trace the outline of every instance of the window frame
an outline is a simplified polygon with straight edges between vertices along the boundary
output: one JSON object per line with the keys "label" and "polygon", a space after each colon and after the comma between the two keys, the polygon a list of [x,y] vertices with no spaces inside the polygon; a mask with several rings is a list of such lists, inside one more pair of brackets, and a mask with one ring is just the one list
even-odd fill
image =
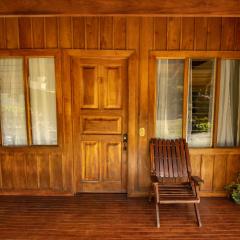
{"label": "window frame", "polygon": [[205,149],[211,153],[211,149],[220,149],[228,151],[228,150],[235,149],[240,150],[240,147],[217,147],[217,141],[218,119],[220,91],[221,69],[221,59],[240,59],[240,51],[151,51],[149,55],[149,120],[148,130],[149,134],[149,138],[155,137],[156,115],[156,67],[157,59],[184,59],[184,75],[183,98],[183,102],[182,137],[186,139],[187,137],[187,127],[188,121],[187,117],[188,111],[188,101],[189,75],[190,59],[215,59],[216,62],[215,67],[214,100],[213,107],[213,121],[212,138],[212,142],[211,147],[192,147],[192,149],[196,149],[197,152],[199,148],[200,149]]}
{"label": "window frame", "polygon": [[[0,58],[9,58],[13,57],[18,58],[23,58],[23,77],[25,105],[26,118],[27,140],[27,145],[18,146],[14,145],[8,146],[3,145],[1,123],[0,124],[0,148],[4,150],[5,149],[23,150],[30,148],[51,149],[51,150],[55,149],[58,150],[62,148],[62,127],[63,123],[62,114],[62,98],[61,75],[61,54],[60,50],[0,50]],[[50,57],[54,57],[55,69],[55,82],[56,100],[56,104],[57,136],[57,145],[33,145],[32,138],[31,115],[30,91],[29,82],[29,58],[37,58],[39,57],[46,58]]]}

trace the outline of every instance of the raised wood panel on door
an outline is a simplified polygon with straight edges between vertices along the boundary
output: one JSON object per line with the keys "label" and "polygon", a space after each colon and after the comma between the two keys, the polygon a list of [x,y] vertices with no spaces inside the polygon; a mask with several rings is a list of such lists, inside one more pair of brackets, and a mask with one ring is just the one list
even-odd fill
{"label": "raised wood panel on door", "polygon": [[75,170],[76,192],[126,192],[126,151],[123,150],[122,141],[122,137],[123,133],[127,132],[127,94],[128,90],[127,83],[127,66],[125,60],[107,59],[96,58],[94,59],[86,59],[78,57],[70,57],[71,78],[73,83],[73,103],[74,113],[73,117],[74,129],[74,146]]}

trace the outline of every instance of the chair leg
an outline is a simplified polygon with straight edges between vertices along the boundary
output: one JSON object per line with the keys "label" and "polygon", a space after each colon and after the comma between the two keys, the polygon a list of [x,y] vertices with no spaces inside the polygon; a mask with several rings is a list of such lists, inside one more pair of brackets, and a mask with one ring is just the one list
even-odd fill
{"label": "chair leg", "polygon": [[156,212],[157,224],[157,228],[160,228],[160,224],[159,211],[159,206],[157,202],[156,205]]}
{"label": "chair leg", "polygon": [[150,203],[152,201],[153,193],[153,186],[152,184],[149,192],[149,199],[148,199]]}
{"label": "chair leg", "polygon": [[195,202],[194,204],[195,212],[199,227],[203,226],[202,225],[200,217],[199,208],[198,210],[198,206]]}

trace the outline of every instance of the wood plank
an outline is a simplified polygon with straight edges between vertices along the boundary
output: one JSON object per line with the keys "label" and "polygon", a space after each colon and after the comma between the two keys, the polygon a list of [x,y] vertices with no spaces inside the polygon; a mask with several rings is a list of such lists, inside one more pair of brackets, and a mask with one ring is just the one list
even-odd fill
{"label": "wood plank", "polygon": [[71,17],[60,17],[59,19],[58,17],[59,25],[59,47],[62,48],[72,48],[72,21]]}
{"label": "wood plank", "polygon": [[180,48],[181,30],[181,18],[179,17],[170,17],[168,18],[167,29],[167,49],[170,50],[179,50]]}
{"label": "wood plank", "polygon": [[85,47],[85,18],[83,17],[74,17],[72,18],[73,26],[73,48],[80,49],[84,49]]}
{"label": "wood plank", "polygon": [[238,155],[229,155],[227,159],[227,171],[226,182],[227,184],[231,183],[231,182],[236,180],[236,176],[237,172],[240,172],[240,156]]}
{"label": "wood plank", "polygon": [[37,162],[37,158],[36,154],[32,153],[28,153],[26,157],[26,188],[29,189],[38,189],[38,175]]}
{"label": "wood plank", "polygon": [[46,17],[45,20],[45,47],[48,48],[57,48],[58,46],[58,22],[56,17]]}
{"label": "wood plank", "polygon": [[49,154],[40,154],[37,156],[38,174],[39,179],[38,180],[39,184],[39,188],[42,189],[50,189],[50,173],[49,158]]}
{"label": "wood plank", "polygon": [[13,188],[16,190],[25,189],[26,187],[26,168],[25,153],[15,153],[12,160],[12,165],[13,183]]}
{"label": "wood plank", "polygon": [[192,170],[192,176],[201,176],[201,155],[192,155],[191,154],[190,159]]}
{"label": "wood plank", "polygon": [[159,18],[154,18],[154,49],[159,50],[166,50],[167,48],[167,17],[157,17]]}
{"label": "wood plank", "polygon": [[31,18],[25,17],[20,17],[19,20],[19,36],[20,48],[32,48],[33,46],[33,38],[32,27],[32,23]]}
{"label": "wood plank", "polygon": [[2,178],[2,185],[3,189],[12,189],[13,187],[13,177],[12,166],[13,154],[1,154],[1,160]]}
{"label": "wood plank", "polygon": [[155,0],[148,1],[144,0],[127,0],[129,1],[121,0],[115,0],[110,2],[105,0],[96,0],[92,1],[86,0],[71,1],[67,0],[50,0],[52,1],[42,0],[29,1],[15,0],[14,2],[7,0],[1,0],[1,4],[0,15],[73,15],[138,15],[161,15],[165,16],[167,15],[180,16],[178,15],[192,16],[196,15],[201,16],[205,15],[212,16],[240,16],[240,9],[239,2],[235,0],[218,0],[217,2],[214,0],[204,0],[206,1],[198,0],[177,1]]}
{"label": "wood plank", "polygon": [[126,49],[126,17],[114,17],[113,20],[113,48],[116,49]]}
{"label": "wood plank", "polygon": [[208,26],[208,22],[206,17],[199,17],[195,18],[195,45],[194,49],[197,50],[201,50],[203,51],[207,49],[207,36]]}
{"label": "wood plank", "polygon": [[235,18],[222,18],[222,27],[221,44],[221,50],[234,50],[235,46],[234,47],[235,39]]}
{"label": "wood plank", "polygon": [[5,49],[6,47],[6,29],[5,18],[0,18],[0,49]]}
{"label": "wood plank", "polygon": [[132,91],[129,91],[129,102],[131,102],[131,106],[128,106],[128,120],[132,127],[128,129],[128,134],[129,138],[128,145],[128,159],[131,159],[131,161],[128,161],[128,195],[134,192],[136,188],[137,171],[138,145],[138,136],[137,132],[138,126],[138,85],[139,67],[139,63],[138,58],[139,60],[140,37],[139,38],[140,32],[140,18],[136,17],[128,17],[127,19],[126,47],[128,49],[134,49],[135,53],[131,58],[128,66],[130,74],[128,78],[129,86],[132,86]]}
{"label": "wood plank", "polygon": [[214,161],[214,165],[213,182],[213,190],[216,191],[224,191],[224,186],[226,183],[226,171],[227,155],[216,155]]}
{"label": "wood plank", "polygon": [[221,37],[222,19],[220,18],[208,18],[208,26],[207,43],[207,50],[220,50],[221,46]]}
{"label": "wood plank", "polygon": [[19,48],[19,28],[18,19],[17,17],[14,17],[10,18],[6,18],[6,29],[7,47],[9,49],[15,49]]}
{"label": "wood plank", "polygon": [[236,18],[235,34],[235,50],[240,50],[240,18]]}
{"label": "wood plank", "polygon": [[192,17],[188,17],[190,18],[182,18],[182,30],[181,37],[182,35],[181,42],[181,49],[184,50],[192,50],[194,49],[194,45],[195,27],[195,19]]}
{"label": "wood plank", "polygon": [[139,144],[138,149],[139,153],[138,162],[138,183],[141,188],[148,188],[150,182],[149,173],[149,165],[147,160],[148,158],[148,138],[147,134],[148,124],[147,126],[148,118],[148,73],[149,49],[153,49],[153,18],[141,18],[140,39],[140,77],[139,82],[139,106],[141,106],[139,114],[139,127],[144,128],[145,132],[144,136],[139,137]]}
{"label": "wood plank", "polygon": [[87,50],[88,49],[98,49],[99,47],[100,40],[99,37],[99,18],[97,17],[86,17],[86,42],[85,42]]}
{"label": "wood plank", "polygon": [[111,17],[100,17],[100,49],[112,49],[113,47],[113,18]]}
{"label": "wood plank", "polygon": [[45,35],[44,26],[44,18],[42,17],[33,17],[35,18],[31,18],[33,31],[33,48],[44,48],[45,44],[44,43]]}
{"label": "wood plank", "polygon": [[50,154],[50,160],[49,158],[50,164],[50,183],[51,189],[58,190],[60,190],[60,192],[63,188],[63,182],[62,165],[62,158],[60,154]]}
{"label": "wood plank", "polygon": [[213,178],[214,160],[214,156],[212,155],[202,155],[201,173],[201,177],[204,181],[204,184],[201,185],[200,190],[203,191],[207,191],[212,192],[213,190]]}

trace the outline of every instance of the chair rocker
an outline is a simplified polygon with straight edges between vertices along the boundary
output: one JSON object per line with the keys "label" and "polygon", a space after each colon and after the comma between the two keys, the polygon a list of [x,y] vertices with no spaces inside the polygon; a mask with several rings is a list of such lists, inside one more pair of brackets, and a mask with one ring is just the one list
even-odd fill
{"label": "chair rocker", "polygon": [[150,139],[150,151],[151,173],[151,179],[152,183],[150,192],[149,197],[150,202],[153,195],[155,198],[156,209],[157,227],[160,228],[159,205],[162,204],[166,204],[187,203],[194,204],[195,212],[199,228],[202,226],[198,206],[200,202],[200,198],[197,191],[196,186],[198,186],[204,181],[197,176],[191,176],[191,167],[190,163],[188,145],[184,139],[171,140],[155,139]]}

